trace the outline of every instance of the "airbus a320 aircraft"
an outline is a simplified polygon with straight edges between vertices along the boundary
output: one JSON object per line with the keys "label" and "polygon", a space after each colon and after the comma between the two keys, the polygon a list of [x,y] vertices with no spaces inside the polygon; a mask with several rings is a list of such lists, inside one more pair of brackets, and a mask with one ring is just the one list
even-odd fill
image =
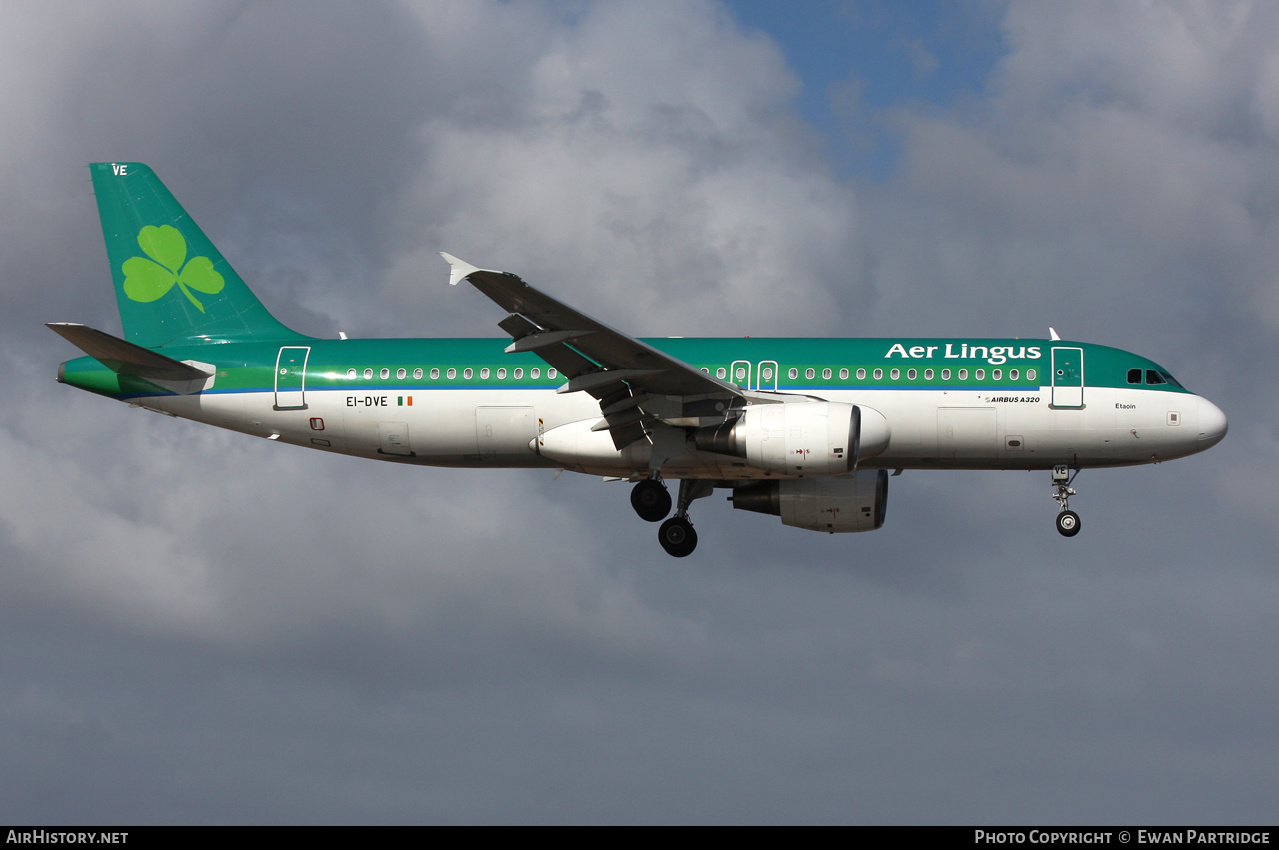
{"label": "airbus a320 aircraft", "polygon": [[[661,523],[658,537],[666,553],[683,558],[697,546],[688,507],[717,488],[728,489],[734,508],[779,516],[785,525],[826,533],[878,530],[885,519],[889,470],[950,468],[1051,470],[1059,533],[1077,534],[1081,519],[1068,507],[1075,473],[1084,468],[1155,463],[1204,451],[1225,437],[1228,420],[1217,406],[1183,388],[1168,371],[1147,358],[1111,347],[1051,339],[635,339],[563,304],[508,273],[477,268],[446,254],[452,285],[467,281],[508,313],[498,324],[512,339],[318,339],[294,332],[275,320],[149,168],[139,163],[97,163],[90,167],[125,339],[77,323],[48,325],[89,355],[60,364],[58,381],[147,409],[310,448],[408,464],[463,467],[539,467],[565,469],[633,482],[631,504],[642,519]],[[667,480],[680,481],[673,514]]]}

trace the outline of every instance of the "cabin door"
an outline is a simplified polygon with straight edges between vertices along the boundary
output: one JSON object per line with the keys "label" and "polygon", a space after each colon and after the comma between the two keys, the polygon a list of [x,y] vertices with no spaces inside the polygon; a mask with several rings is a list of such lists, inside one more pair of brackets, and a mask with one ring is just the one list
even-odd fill
{"label": "cabin door", "polygon": [[305,371],[310,347],[281,347],[278,354],[275,372],[275,410],[305,409]]}
{"label": "cabin door", "polygon": [[1081,348],[1067,347],[1054,347],[1052,351],[1052,406],[1060,408],[1082,408],[1084,383],[1083,351]]}

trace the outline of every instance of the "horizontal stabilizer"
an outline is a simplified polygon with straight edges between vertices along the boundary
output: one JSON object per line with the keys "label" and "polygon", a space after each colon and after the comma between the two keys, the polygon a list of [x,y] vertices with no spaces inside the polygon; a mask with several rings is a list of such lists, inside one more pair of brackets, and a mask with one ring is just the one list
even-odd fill
{"label": "horizontal stabilizer", "polygon": [[166,381],[202,381],[213,376],[213,372],[203,370],[134,344],[83,324],[65,323],[47,323],[47,327],[57,333],[116,373],[150,380],[155,379]]}

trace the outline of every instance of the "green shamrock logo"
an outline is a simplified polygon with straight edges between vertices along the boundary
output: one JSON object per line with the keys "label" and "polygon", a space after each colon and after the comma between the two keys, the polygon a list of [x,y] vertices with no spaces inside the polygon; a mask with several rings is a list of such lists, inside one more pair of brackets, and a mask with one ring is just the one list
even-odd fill
{"label": "green shamrock logo", "polygon": [[208,295],[220,292],[224,286],[224,278],[214,270],[211,259],[199,255],[186,262],[187,247],[185,239],[177,229],[167,224],[159,227],[147,226],[140,231],[137,240],[142,250],[150,259],[136,256],[124,262],[121,268],[126,276],[123,287],[126,294],[132,301],[151,302],[163,297],[176,283],[186,297],[203,313],[203,304],[191,293],[192,288]]}

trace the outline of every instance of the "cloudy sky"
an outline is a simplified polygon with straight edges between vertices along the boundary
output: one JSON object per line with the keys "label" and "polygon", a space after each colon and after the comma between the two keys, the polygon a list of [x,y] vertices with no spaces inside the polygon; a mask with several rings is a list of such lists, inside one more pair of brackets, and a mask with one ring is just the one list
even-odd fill
{"label": "cloudy sky", "polygon": [[[1269,501],[1279,464],[1274,368],[1279,352],[1279,5],[1262,3],[811,3],[798,11],[763,1],[469,3],[0,3],[0,357],[0,822],[1272,822],[1279,781],[1279,528]],[[447,288],[441,249],[484,267],[508,269],[608,322],[644,335],[862,335],[1065,336],[1149,355],[1230,415],[1230,437],[1208,453],[1162,466],[1084,472],[1077,482],[1082,534],[1058,537],[1047,473],[908,473],[893,480],[886,527],[868,535],[813,535],[708,498],[694,506],[702,547],[683,562],[666,557],[618,484],[547,472],[425,470],[313,453],[136,410],[54,383],[57,364],[77,353],[41,323],[70,320],[119,331],[86,162],[147,161],[283,322],[317,336],[497,335],[500,312],[474,290]]]}

